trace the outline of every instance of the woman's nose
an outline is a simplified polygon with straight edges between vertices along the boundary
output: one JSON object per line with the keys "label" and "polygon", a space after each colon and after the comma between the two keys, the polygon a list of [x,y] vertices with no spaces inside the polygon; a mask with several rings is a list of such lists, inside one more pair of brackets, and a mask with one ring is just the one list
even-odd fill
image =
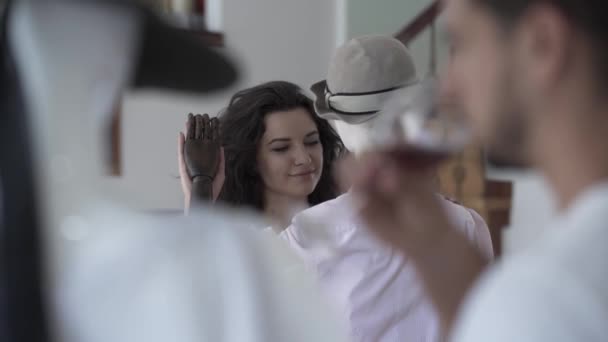
{"label": "woman's nose", "polygon": [[306,149],[302,146],[295,149],[294,161],[295,165],[304,165],[308,164],[312,162],[312,160],[311,156]]}

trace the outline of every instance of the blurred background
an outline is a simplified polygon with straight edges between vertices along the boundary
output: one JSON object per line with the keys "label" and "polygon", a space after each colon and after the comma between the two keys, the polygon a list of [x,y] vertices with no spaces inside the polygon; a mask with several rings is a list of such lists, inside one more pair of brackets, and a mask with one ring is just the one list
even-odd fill
{"label": "blurred background", "polygon": [[[229,98],[236,90],[272,80],[287,80],[305,87],[324,77],[332,53],[335,48],[352,37],[375,33],[397,35],[411,49],[418,71],[422,77],[434,74],[447,53],[440,34],[441,20],[436,9],[436,1],[428,0],[309,0],[305,1],[293,0],[141,0],[162,12],[168,20],[233,56],[242,64],[243,76],[238,84],[227,90],[202,97],[148,91],[126,94],[118,106],[121,123],[117,146],[120,153],[117,170],[120,176],[108,179],[136,196],[134,203],[142,209],[162,212],[182,210],[183,202],[178,176],[176,157],[177,132],[183,129],[187,113],[208,113],[213,116],[226,105]],[[473,148],[452,161],[441,171],[442,187],[445,193],[479,211],[489,222],[494,238],[502,247],[502,254],[523,249],[539,235],[554,211],[554,205],[546,187],[536,174],[500,170],[486,164],[481,149]],[[204,26],[213,33],[201,33]]]}

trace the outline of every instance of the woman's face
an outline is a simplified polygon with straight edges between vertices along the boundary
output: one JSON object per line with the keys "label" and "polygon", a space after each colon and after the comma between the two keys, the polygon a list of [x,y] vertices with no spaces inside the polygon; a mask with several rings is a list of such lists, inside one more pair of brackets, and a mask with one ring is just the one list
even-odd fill
{"label": "woman's face", "polygon": [[268,113],[265,118],[265,131],[258,148],[258,168],[267,192],[273,192],[279,195],[294,197],[305,198],[313,192],[320,178],[323,166],[323,148],[320,141],[318,129],[306,109],[298,108],[293,110]]}

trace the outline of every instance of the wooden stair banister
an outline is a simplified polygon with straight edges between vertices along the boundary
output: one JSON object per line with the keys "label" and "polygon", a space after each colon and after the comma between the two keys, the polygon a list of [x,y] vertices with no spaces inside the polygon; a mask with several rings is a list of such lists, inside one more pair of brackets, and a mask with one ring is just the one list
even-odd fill
{"label": "wooden stair banister", "polygon": [[440,5],[439,1],[435,1],[426,8],[412,21],[408,24],[403,27],[394,37],[402,42],[406,45],[406,46],[410,44],[413,39],[415,38],[427,28],[434,23],[440,13]]}

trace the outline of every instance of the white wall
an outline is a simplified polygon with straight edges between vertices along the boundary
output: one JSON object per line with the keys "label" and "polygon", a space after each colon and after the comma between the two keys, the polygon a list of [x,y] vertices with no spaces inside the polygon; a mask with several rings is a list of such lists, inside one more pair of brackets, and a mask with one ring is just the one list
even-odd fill
{"label": "white wall", "polygon": [[553,195],[548,185],[538,173],[508,172],[490,169],[488,172],[488,178],[494,179],[509,180],[513,182],[513,204],[511,214],[511,225],[503,232],[503,253],[515,253],[525,249],[534,243],[547,229],[550,225],[552,216],[557,212]]}
{"label": "white wall", "polygon": [[176,150],[177,132],[183,128],[186,114],[190,112],[214,114],[227,103],[230,96],[235,90],[271,80],[288,80],[305,87],[322,78],[326,71],[330,56],[335,46],[335,0],[224,0],[223,5],[223,31],[226,44],[231,53],[242,62],[243,77],[237,86],[223,93],[197,97],[153,92],[128,95],[124,102],[123,121],[123,176],[115,181],[132,194],[130,201],[145,209],[182,208],[182,199],[176,163]]}

